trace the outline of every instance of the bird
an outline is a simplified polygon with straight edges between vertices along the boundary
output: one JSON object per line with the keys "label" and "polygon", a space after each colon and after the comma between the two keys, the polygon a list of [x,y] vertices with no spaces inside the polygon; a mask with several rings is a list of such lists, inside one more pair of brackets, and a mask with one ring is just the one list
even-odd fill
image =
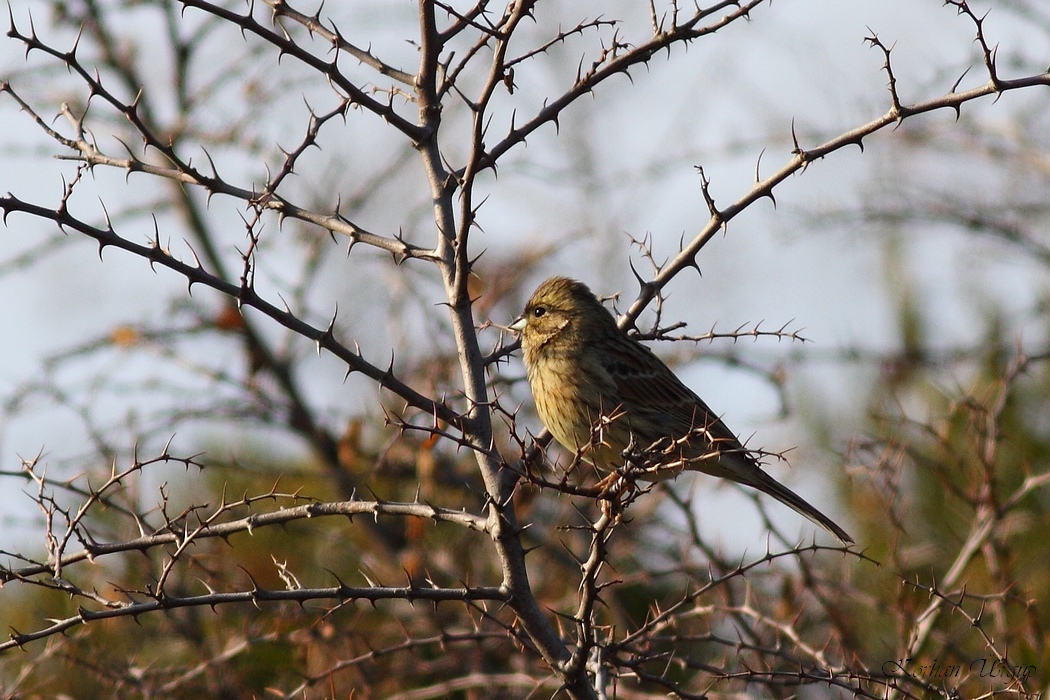
{"label": "bird", "polygon": [[560,445],[614,480],[622,473],[644,481],[655,482],[673,478],[685,471],[696,471],[742,484],[773,497],[827,530],[847,546],[855,542],[846,531],[805,500],[764,472],[755,456],[692,389],[685,385],[652,350],[619,328],[614,317],[584,282],[556,275],[541,283],[530,297],[521,316],[507,327],[520,336],[526,373],[539,417]]}

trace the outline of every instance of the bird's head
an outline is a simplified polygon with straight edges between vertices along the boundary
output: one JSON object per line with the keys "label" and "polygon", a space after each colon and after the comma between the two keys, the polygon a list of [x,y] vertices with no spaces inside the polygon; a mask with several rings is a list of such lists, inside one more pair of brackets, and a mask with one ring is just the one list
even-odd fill
{"label": "bird's head", "polygon": [[527,303],[523,313],[509,328],[520,335],[526,352],[534,351],[557,339],[561,342],[585,342],[603,332],[616,329],[614,319],[585,284],[565,277],[552,277],[543,282],[535,291]]}

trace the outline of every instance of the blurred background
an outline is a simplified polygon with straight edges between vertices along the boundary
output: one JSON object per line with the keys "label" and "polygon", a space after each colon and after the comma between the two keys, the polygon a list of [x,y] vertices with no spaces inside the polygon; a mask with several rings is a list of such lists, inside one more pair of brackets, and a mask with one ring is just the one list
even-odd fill
{"label": "blurred background", "polygon": [[[1050,387],[1046,370],[1050,258],[1050,95],[1044,85],[914,117],[810,165],[730,222],[687,270],[664,289],[660,324],[685,323],[687,335],[783,329],[806,340],[765,336],[653,345],[750,446],[786,454],[768,470],[826,512],[896,573],[943,574],[968,538],[982,487],[996,482],[1006,502],[1028,475],[1047,473]],[[445,487],[463,488],[447,503],[477,506],[480,480],[455,444],[399,434],[386,419],[405,407],[306,339],[198,284],[189,291],[184,277],[21,212],[8,215],[0,255],[0,483],[0,550],[37,552],[44,519],[25,460],[55,479],[74,481],[143,455],[202,453],[211,470],[159,465],[142,472],[127,497],[149,513],[166,487],[174,504],[193,503],[227,485],[253,492],[279,478],[324,500],[345,496],[348,485],[365,486],[381,498],[410,498],[413,486],[440,502]],[[510,151],[474,185],[477,321],[506,324],[541,280],[553,273],[578,277],[624,312],[638,292],[632,268],[647,279],[705,225],[709,216],[696,166],[702,167],[716,205],[724,208],[790,160],[795,140],[807,149],[883,115],[891,105],[884,53],[864,40],[875,35],[890,51],[897,92],[907,105],[985,84],[988,78],[973,21],[940,3],[899,0],[841,3],[801,0],[760,5],[751,16],[613,78]],[[74,45],[118,99],[130,102],[141,87],[141,112],[195,166],[245,188],[263,185],[304,136],[310,110],[321,115],[338,106],[338,95],[313,70],[211,16],[173,2],[30,1],[11,6],[14,25],[64,52]],[[240,199],[174,187],[170,181],[115,167],[82,168],[47,130],[70,134],[69,114],[85,112],[85,81],[53,57],[9,37],[0,42],[0,77],[37,111],[42,124],[10,94],[0,94],[0,191],[54,209],[72,182],[69,212],[144,245],[155,237],[177,257],[238,282],[253,214]],[[430,265],[357,245],[302,222],[268,217],[259,225],[253,272],[258,293],[321,329],[334,317],[336,337],[379,367],[388,365],[427,395],[456,397],[459,372],[440,279]],[[282,186],[282,195],[306,208],[339,212],[369,230],[429,247],[435,239],[431,194],[413,145],[375,115],[351,108],[326,124]],[[570,86],[611,45],[603,21],[616,19],[624,49],[651,36],[649,9],[643,2],[542,6],[515,36],[520,53],[583,21],[596,22],[513,68],[513,89],[499,89],[490,104],[485,143],[494,143]],[[767,547],[767,517],[795,542],[822,538],[808,522],[780,506],[757,510],[748,494],[695,479],[678,480],[679,506],[650,506],[674,530],[692,521],[719,558],[759,554]],[[1050,9],[1040,0],[973,3],[1003,78],[1042,74],[1050,63]],[[406,2],[356,2],[322,11],[354,42],[409,73],[417,69],[418,7]],[[1023,498],[1023,516],[1006,520],[999,547],[972,581],[1027,586],[1026,602],[1049,581],[1037,542],[1050,505],[1045,488]],[[84,126],[103,152],[163,161],[96,95]],[[519,436],[540,431],[518,357],[490,368],[492,385]],[[1046,613],[1020,603],[999,622],[1020,637],[1015,647],[1047,680]],[[343,54],[338,68],[412,122],[416,108],[383,77]],[[443,115],[445,157],[458,168],[470,143],[470,112],[451,98]],[[895,658],[909,635],[888,630],[868,659]],[[442,568],[417,551],[396,558],[410,572]],[[485,79],[484,62],[461,75],[459,87],[471,95]],[[324,40],[295,28],[295,39],[329,61]],[[480,328],[483,349],[500,346],[498,328]],[[310,547],[325,553],[346,533],[331,533]],[[514,450],[509,427],[500,424],[500,449]],[[396,550],[414,537],[406,530],[386,542]],[[365,553],[346,567],[382,567]],[[987,652],[958,643],[959,659]],[[643,332],[655,322],[652,307],[638,321]]]}

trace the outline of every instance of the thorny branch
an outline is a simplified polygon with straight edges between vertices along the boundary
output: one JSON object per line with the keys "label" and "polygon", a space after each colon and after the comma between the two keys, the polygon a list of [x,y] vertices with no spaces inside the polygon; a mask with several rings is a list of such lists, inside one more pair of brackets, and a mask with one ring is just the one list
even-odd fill
{"label": "thorny branch", "polygon": [[190,286],[200,284],[214,289],[236,300],[239,305],[255,308],[295,333],[314,342],[319,349],[327,350],[345,362],[349,372],[360,372],[396,394],[412,405],[452,424],[459,423],[460,417],[453,410],[422,395],[396,378],[391,367],[383,370],[365,360],[360,351],[349,349],[334,338],[332,327],[321,329],[302,321],[294,314],[262,299],[251,286],[236,285],[210,274],[199,264],[191,265],[176,258],[155,238],[151,245],[136,244],[121,237],[111,228],[99,228],[74,217],[63,207],[58,210],[52,210],[26,202],[12,196],[0,197],[0,206],[5,212],[5,220],[11,212],[20,212],[51,221],[64,229],[71,230],[96,240],[99,244],[100,253],[108,246],[123,249],[149,261],[150,265],[161,265],[183,276]]}
{"label": "thorny branch", "polygon": [[[645,555],[620,546],[640,508],[637,489],[612,495],[571,482],[579,454],[558,482],[535,473],[541,450],[518,437],[516,414],[494,397],[485,371],[515,350],[514,342],[482,353],[475,316],[478,245],[471,239],[481,220],[479,179],[545,125],[555,124],[577,101],[663,54],[751,18],[762,0],[721,0],[705,8],[649,4],[650,34],[634,41],[618,19],[588,18],[528,42],[522,28],[535,22],[543,7],[525,0],[498,9],[483,1],[465,9],[442,2],[420,0],[415,74],[383,58],[383,51],[354,39],[317,11],[310,15],[281,0],[266,0],[273,27],[261,23],[251,2],[243,13],[203,0],[179,0],[168,11],[194,9],[306,70],[336,94],[336,106],[309,114],[295,146],[281,152],[279,167],[252,185],[223,178],[210,154],[204,171],[185,154],[182,125],[169,133],[156,123],[147,91],[134,70],[119,70],[119,90],[77,44],[64,52],[11,18],[7,36],[75,77],[87,94],[80,111],[65,104],[55,110],[72,134],[67,136],[22,87],[0,80],[0,88],[77,167],[57,206],[44,206],[10,194],[0,197],[5,223],[13,212],[98,242],[100,255],[110,245],[213,290],[325,350],[415,411],[411,417],[384,409],[398,438],[421,432],[427,440],[410,461],[417,489],[447,487],[433,476],[434,444],[440,439],[471,454],[482,479],[483,515],[431,504],[426,490],[422,498],[319,501],[293,491],[268,493],[170,512],[166,491],[158,513],[143,513],[117,493],[148,465],[202,466],[196,459],[162,456],[111,472],[100,484],[54,481],[31,459],[20,476],[36,486],[33,498],[43,515],[46,556],[43,561],[5,551],[0,581],[60,592],[84,604],[29,632],[12,632],[0,652],[100,620],[191,608],[330,601],[332,616],[350,601],[424,601],[461,604],[468,614],[454,631],[422,635],[406,620],[403,642],[347,654],[285,696],[393,654],[411,655],[424,646],[484,646],[496,640],[547,669],[537,687],[555,682],[573,698],[607,698],[611,683],[688,698],[707,697],[691,680],[758,683],[775,695],[804,684],[818,684],[860,697],[911,697],[937,689],[923,679],[888,678],[847,658],[848,632],[839,600],[808,563],[814,554],[840,552],[859,564],[875,563],[866,553],[814,544],[794,546],[767,520],[775,540],[787,548],[748,560],[728,561],[697,532],[689,500],[670,495],[685,523],[687,547],[661,571],[645,568]],[[336,339],[335,318],[324,328],[256,292],[261,227],[266,214],[301,221],[389,254],[395,263],[417,261],[399,272],[425,267],[440,276],[454,356],[432,374],[460,379],[423,384],[365,359],[363,352]],[[491,542],[493,565],[458,585],[442,585],[410,563],[404,565],[409,585],[303,587],[291,565],[273,560],[284,589],[225,580],[226,590],[190,593],[184,571],[212,566],[196,553],[208,541],[332,515],[448,523]],[[408,242],[402,232],[380,235],[342,214],[312,208],[286,193],[305,155],[353,109],[380,119],[419,156],[433,212],[432,246]],[[705,341],[741,337],[803,340],[798,331],[741,326],[729,333],[676,334],[683,324],[662,324],[662,291],[683,269],[696,267],[699,252],[729,222],[811,164],[916,116],[1014,90],[1050,85],[1050,71],[1008,80],[1001,76],[982,21],[963,0],[948,0],[974,26],[988,80],[984,85],[909,104],[901,99],[890,47],[872,33],[867,42],[882,51],[891,100],[886,114],[806,149],[793,134],[791,159],[724,208],[715,203],[709,173],[699,167],[700,190],[710,218],[667,264],[656,264],[647,243],[640,244],[654,268],[619,323],[629,329],[654,301],[658,319],[642,339]],[[148,246],[118,233],[107,212],[102,227],[71,214],[70,205],[84,173],[97,166],[150,175],[175,185],[181,197],[224,195],[243,203],[248,242],[237,283],[226,273],[217,250],[187,264],[162,245],[159,223]],[[1005,399],[1028,360],[1018,360],[984,417],[983,488],[975,499],[972,529],[940,583],[908,582],[932,598],[909,632],[907,654],[921,654],[949,609],[961,614],[1000,662],[1007,658],[977,612],[966,606],[977,597],[958,590],[963,571],[992,544],[1010,510],[1050,480],[1036,473],[1011,493],[997,493],[993,477]],[[580,63],[572,83],[495,131],[498,95],[515,92],[515,78],[555,49],[597,34],[600,47]],[[105,590],[76,582],[82,572],[125,553],[162,554],[142,587],[120,584]],[[295,424],[309,432],[321,424],[287,369],[256,332],[250,346],[283,384],[296,409]],[[98,144],[94,126],[116,116],[142,141],[142,154],[113,155]],[[548,518],[556,506],[532,501],[536,494],[559,493],[586,524],[559,533],[567,556],[560,560]],[[140,536],[106,541],[95,529],[104,509],[133,524]],[[177,42],[179,104],[190,105],[189,42]],[[107,68],[126,66],[117,39],[92,26]],[[386,81],[380,85],[351,77],[338,60],[349,56]],[[642,613],[616,597],[643,578],[648,587]],[[764,580],[782,559],[798,563],[802,577],[782,576],[783,589]],[[429,686],[450,691],[477,687],[477,675]],[[504,450],[492,417],[508,421],[515,444]],[[466,109],[468,127],[457,143],[453,108]],[[574,577],[569,593],[548,594],[567,570]],[[502,675],[507,685],[540,675],[523,663],[521,674]],[[525,565],[531,547],[542,548],[545,565]],[[242,514],[268,501],[293,503],[275,510]],[[331,470],[346,466],[330,438]],[[597,498],[602,512],[593,520],[586,511]],[[726,623],[738,630],[733,640],[719,634]],[[459,553],[480,558],[472,541]],[[208,247],[219,240],[195,227]],[[652,558],[668,557],[668,550],[653,547]],[[1004,595],[986,597],[1005,610]],[[330,55],[315,54],[314,37]]]}
{"label": "thorny branch", "polygon": [[0,652],[25,645],[31,642],[65,632],[76,626],[119,617],[136,617],[150,613],[189,607],[214,607],[218,605],[251,603],[257,606],[263,603],[292,602],[303,603],[316,600],[333,600],[340,604],[360,600],[375,602],[386,600],[427,601],[437,602],[450,601],[477,601],[482,600],[506,602],[508,597],[503,587],[474,586],[456,589],[417,587],[413,586],[395,587],[378,586],[358,587],[342,585],[326,588],[300,588],[289,590],[272,590],[256,587],[248,591],[215,592],[193,596],[156,595],[153,600],[123,603],[114,607],[92,611],[81,607],[75,616],[55,621],[48,627],[29,633],[13,632],[7,642],[0,642]]}

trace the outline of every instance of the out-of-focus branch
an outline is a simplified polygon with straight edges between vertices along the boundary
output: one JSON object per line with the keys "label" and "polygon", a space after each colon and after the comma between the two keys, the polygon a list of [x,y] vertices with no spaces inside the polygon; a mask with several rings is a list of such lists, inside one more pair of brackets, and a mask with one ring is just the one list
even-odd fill
{"label": "out-of-focus branch", "polygon": [[999,494],[994,469],[999,442],[999,419],[1010,391],[1019,375],[1029,367],[1030,358],[1020,355],[1007,369],[998,392],[986,410],[988,420],[982,424],[985,451],[980,458],[986,466],[983,486],[974,498],[974,513],[969,531],[949,568],[929,589],[931,601],[927,607],[915,617],[916,623],[907,642],[906,656],[910,658],[920,654],[928,642],[948,599],[941,591],[953,591],[961,585],[964,572],[993,536],[1014,507],[1032,493],[1050,483],[1050,472],[1026,478],[1012,494]]}

